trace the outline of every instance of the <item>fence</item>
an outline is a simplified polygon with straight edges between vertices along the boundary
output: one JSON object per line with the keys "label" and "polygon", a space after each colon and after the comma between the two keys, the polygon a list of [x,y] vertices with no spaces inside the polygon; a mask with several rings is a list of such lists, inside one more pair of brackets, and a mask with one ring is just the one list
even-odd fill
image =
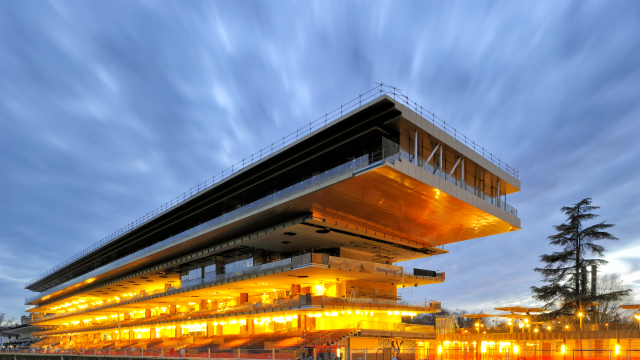
{"label": "fence", "polygon": [[386,94],[403,103],[425,118],[431,121],[437,126],[481,155],[491,162],[511,175],[518,178],[518,172],[508,165],[452,127],[433,113],[428,111],[414,101],[410,99],[395,87],[383,84],[371,89],[311,122],[307,125],[285,136],[281,139],[254,153],[202,183],[190,189],[156,209],[118,230],[110,235],[64,261],[26,283],[26,288],[76,260],[111,242],[162,213],[209,189],[216,184],[243,169],[281,149],[316,130],[341,117],[348,112],[381,95]]}

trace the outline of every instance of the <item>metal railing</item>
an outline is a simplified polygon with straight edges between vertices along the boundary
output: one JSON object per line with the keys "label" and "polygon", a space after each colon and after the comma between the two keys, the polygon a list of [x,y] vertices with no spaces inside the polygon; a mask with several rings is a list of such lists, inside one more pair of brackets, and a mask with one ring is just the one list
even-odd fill
{"label": "metal railing", "polygon": [[341,117],[348,112],[379,96],[386,94],[403,103],[437,126],[481,155],[491,162],[511,175],[518,178],[518,171],[512,168],[479,145],[469,139],[444,121],[425,109],[402,93],[398,88],[384,84],[380,84],[371,89],[311,122],[307,125],[285,136],[279,140],[245,158],[202,183],[189,189],[163,205],[139,218],[80,252],[74,255],[26,283],[26,288],[76,260],[113,241],[123,235],[170,209],[211,188],[223,180],[281,149],[303,137]]}
{"label": "metal railing", "polygon": [[[101,330],[119,327],[125,328],[161,322],[179,322],[183,320],[194,320],[206,317],[238,314],[239,315],[247,312],[264,311],[283,308],[305,308],[318,306],[318,312],[329,312],[333,316],[332,312],[352,310],[356,308],[380,311],[394,310],[399,315],[407,315],[403,312],[424,312],[429,311],[436,312],[440,310],[439,303],[433,302],[409,302],[398,300],[394,300],[371,298],[347,299],[339,297],[332,297],[324,295],[313,296],[307,294],[283,299],[274,299],[269,303],[260,301],[243,304],[220,309],[203,310],[159,315],[148,318],[139,318],[127,320],[109,320],[91,325],[64,326],[53,330],[34,332],[32,336],[43,336],[76,331],[88,331]],[[325,310],[326,305],[332,307]]]}
{"label": "metal railing", "polygon": [[[168,296],[175,292],[182,290],[182,292],[197,288],[215,286],[217,282],[232,282],[247,276],[254,276],[266,271],[281,271],[286,268],[300,266],[312,263],[330,265],[330,259],[343,259],[338,257],[333,257],[320,253],[305,253],[269,263],[257,265],[229,273],[223,274],[217,274],[213,272],[205,273],[203,278],[182,281],[177,283],[173,283],[171,287],[148,291],[98,305],[90,305],[86,308],[76,310],[43,317],[33,318],[29,321],[30,325],[39,321],[46,321],[98,310],[110,308],[118,304],[122,306],[154,295],[164,294]],[[420,302],[412,303],[400,300],[361,297],[357,298],[335,298],[324,296],[322,304],[336,306],[393,306],[397,308],[409,307],[414,308],[419,307],[431,309],[436,303]],[[442,281],[442,273],[436,273],[435,281]]]}

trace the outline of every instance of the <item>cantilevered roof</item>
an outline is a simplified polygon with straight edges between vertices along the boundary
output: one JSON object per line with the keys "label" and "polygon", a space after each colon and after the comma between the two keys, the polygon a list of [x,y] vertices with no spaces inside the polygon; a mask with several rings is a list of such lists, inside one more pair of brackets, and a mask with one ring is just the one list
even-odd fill
{"label": "cantilevered roof", "polygon": [[[228,223],[218,221],[215,229],[196,236],[170,249],[171,255],[176,256],[233,238],[308,213],[331,221],[351,223],[373,231],[386,232],[389,236],[408,239],[426,248],[519,229],[519,219],[503,215],[498,209],[486,209],[486,202],[473,199],[467,200],[467,195],[442,184],[427,179],[429,174],[424,174],[418,179],[397,164],[392,165],[380,163],[378,168],[361,169],[337,179],[331,184],[325,184],[274,205],[264,211],[246,216]],[[251,188],[258,188],[265,179],[274,179],[304,164],[318,161],[350,142],[366,136],[379,138],[384,132],[382,128],[395,121],[399,121],[407,109],[386,95],[382,95],[331,122],[325,124],[276,151],[253,162],[248,160],[242,169],[211,185],[197,188],[182,201],[150,216],[128,228],[116,237],[92,247],[64,262],[27,284],[28,289],[40,292],[63,286],[73,279],[160,243],[176,234],[194,234],[202,229],[208,222],[203,223],[202,217],[216,206]],[[450,141],[455,149],[474,152],[453,138],[445,136],[442,141]],[[126,266],[131,270],[151,264],[138,262]],[[444,194],[438,198],[430,196],[440,188]],[[500,170],[485,160],[487,168]],[[519,190],[519,181],[505,174],[516,183]]]}

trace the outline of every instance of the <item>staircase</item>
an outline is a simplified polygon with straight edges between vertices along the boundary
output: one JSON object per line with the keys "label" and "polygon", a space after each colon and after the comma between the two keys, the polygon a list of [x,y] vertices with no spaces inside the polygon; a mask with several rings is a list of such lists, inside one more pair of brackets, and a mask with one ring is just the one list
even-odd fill
{"label": "staircase", "polygon": [[186,337],[186,338],[178,342],[174,347],[174,351],[176,351],[187,346],[194,343],[194,337]]}
{"label": "staircase", "polygon": [[323,336],[313,339],[307,339],[305,346],[309,347],[322,346],[327,344],[325,343],[335,344],[344,339],[357,335],[360,331],[360,323],[356,323],[348,326],[342,329],[338,329],[331,332]]}

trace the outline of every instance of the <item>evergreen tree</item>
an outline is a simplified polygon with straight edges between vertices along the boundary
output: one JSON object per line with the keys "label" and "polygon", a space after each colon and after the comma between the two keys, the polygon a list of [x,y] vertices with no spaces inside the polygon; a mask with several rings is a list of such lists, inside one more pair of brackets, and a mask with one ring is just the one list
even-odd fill
{"label": "evergreen tree", "polygon": [[587,274],[587,267],[594,265],[598,266],[608,263],[602,257],[605,251],[604,247],[594,242],[602,240],[619,240],[611,234],[605,231],[615,225],[602,222],[586,227],[584,223],[597,217],[593,212],[600,207],[590,205],[593,199],[587,198],[571,206],[560,208],[567,216],[566,222],[560,225],[553,226],[558,233],[548,237],[550,244],[563,247],[562,251],[540,256],[541,262],[545,263],[545,267],[533,269],[542,275],[542,281],[547,284],[540,287],[532,286],[533,297],[537,300],[545,302],[545,308],[554,310],[542,317],[549,319],[565,316],[574,315],[580,312],[591,315],[591,319],[596,319],[592,304],[619,299],[629,294],[631,290],[621,290],[604,293],[593,293],[589,291],[589,278]]}

